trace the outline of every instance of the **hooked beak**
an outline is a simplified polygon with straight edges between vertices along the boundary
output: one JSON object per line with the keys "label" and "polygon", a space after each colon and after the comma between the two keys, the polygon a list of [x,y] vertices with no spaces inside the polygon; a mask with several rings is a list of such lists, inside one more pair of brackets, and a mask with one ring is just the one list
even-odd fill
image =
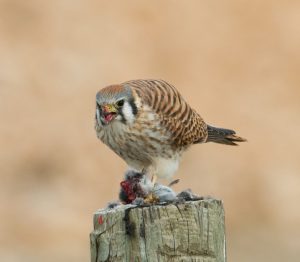
{"label": "hooked beak", "polygon": [[114,105],[110,104],[106,104],[101,107],[102,109],[102,115],[107,125],[110,122],[116,117],[118,109],[117,111],[117,109]]}

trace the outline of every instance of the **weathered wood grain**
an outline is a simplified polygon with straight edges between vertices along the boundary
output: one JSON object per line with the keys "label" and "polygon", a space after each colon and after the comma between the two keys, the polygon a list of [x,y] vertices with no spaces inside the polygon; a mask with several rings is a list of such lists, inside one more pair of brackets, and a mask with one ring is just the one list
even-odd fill
{"label": "weathered wood grain", "polygon": [[97,211],[94,215],[94,231],[90,234],[91,248],[91,262],[114,261],[135,261],[139,262],[174,261],[225,262],[226,260],[225,240],[224,209],[221,201],[213,199],[204,199],[206,200],[191,201],[179,204],[157,205],[146,207],[136,207],[132,205],[119,206],[114,209],[104,209]]}

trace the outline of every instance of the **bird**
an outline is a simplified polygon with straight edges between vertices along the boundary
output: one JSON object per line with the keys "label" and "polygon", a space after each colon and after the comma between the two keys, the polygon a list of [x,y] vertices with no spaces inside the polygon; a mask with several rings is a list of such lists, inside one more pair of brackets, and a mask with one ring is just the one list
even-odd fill
{"label": "bird", "polygon": [[171,180],[178,168],[182,156],[192,145],[213,142],[226,145],[236,146],[240,142],[248,141],[244,138],[237,136],[235,131],[230,129],[220,128],[209,125],[203,119],[185,100],[176,88],[171,84],[163,80],[153,79],[137,79],[107,86],[97,92],[96,97],[95,129],[98,138],[124,160],[130,168],[139,172],[145,173],[152,177],[153,184],[157,178]]}

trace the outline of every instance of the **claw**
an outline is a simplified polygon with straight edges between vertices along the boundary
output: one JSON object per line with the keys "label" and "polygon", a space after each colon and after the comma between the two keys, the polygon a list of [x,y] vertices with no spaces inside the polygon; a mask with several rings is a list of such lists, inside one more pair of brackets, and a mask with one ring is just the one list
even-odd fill
{"label": "claw", "polygon": [[152,193],[148,194],[144,200],[144,203],[149,204],[155,204],[159,203],[159,198],[151,192]]}

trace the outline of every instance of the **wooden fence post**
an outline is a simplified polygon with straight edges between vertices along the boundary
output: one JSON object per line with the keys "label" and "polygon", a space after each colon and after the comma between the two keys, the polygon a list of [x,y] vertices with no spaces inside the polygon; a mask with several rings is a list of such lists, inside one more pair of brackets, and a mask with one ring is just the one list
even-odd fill
{"label": "wooden fence post", "polygon": [[131,205],[122,205],[112,209],[102,209],[97,211],[94,215],[94,229],[90,236],[91,262],[114,261],[162,262],[169,261],[226,262],[225,232],[224,219],[224,212],[222,201],[210,198],[202,200],[188,201],[183,203],[163,205],[155,205],[147,207],[138,207]]}

